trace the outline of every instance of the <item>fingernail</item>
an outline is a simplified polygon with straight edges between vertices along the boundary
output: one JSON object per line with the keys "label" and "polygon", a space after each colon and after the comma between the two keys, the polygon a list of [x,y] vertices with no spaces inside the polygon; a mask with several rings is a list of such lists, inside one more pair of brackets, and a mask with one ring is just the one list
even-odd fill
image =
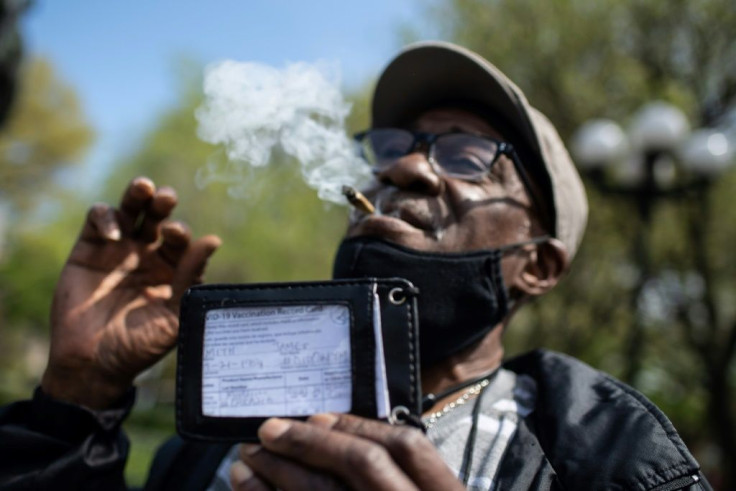
{"label": "fingernail", "polygon": [[138,176],[132,180],[132,183],[137,186],[140,185],[144,185],[149,187],[153,187],[154,185],[153,181],[149,178],[144,176]]}
{"label": "fingernail", "polygon": [[271,418],[262,424],[258,431],[258,435],[261,440],[275,440],[284,433],[291,427],[291,423],[283,419],[277,418]]}
{"label": "fingernail", "polygon": [[332,413],[319,413],[321,414],[316,414],[309,417],[308,421],[320,427],[325,428],[332,428],[336,424],[338,420],[338,416]]}
{"label": "fingernail", "polygon": [[151,196],[155,191],[155,185],[151,179],[144,177],[136,177],[132,182],[132,187],[131,189],[141,197]]}
{"label": "fingernail", "polygon": [[241,461],[237,460],[231,465],[230,470],[230,477],[231,483],[233,487],[237,487],[239,485],[244,483],[253,477],[253,471],[245,464]]}
{"label": "fingernail", "polygon": [[244,454],[248,456],[252,455],[256,453],[262,448],[260,445],[254,444],[241,444],[241,455]]}
{"label": "fingernail", "polygon": [[121,231],[117,228],[113,228],[109,230],[108,230],[106,235],[109,240],[114,241],[120,241],[121,237]]}
{"label": "fingernail", "polygon": [[219,248],[222,244],[222,240],[219,236],[211,235],[207,237],[209,237],[211,241],[211,245],[213,249],[215,249]]}

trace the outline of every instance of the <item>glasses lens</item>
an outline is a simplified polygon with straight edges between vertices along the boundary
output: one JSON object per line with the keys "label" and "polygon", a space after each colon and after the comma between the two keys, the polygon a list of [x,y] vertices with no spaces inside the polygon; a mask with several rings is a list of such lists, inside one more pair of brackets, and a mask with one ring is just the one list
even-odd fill
{"label": "glasses lens", "polygon": [[405,155],[411,151],[414,141],[414,137],[412,133],[404,130],[394,129],[375,129],[365,133],[361,141],[361,151],[364,158],[372,165],[380,168]]}
{"label": "glasses lens", "polygon": [[472,135],[462,134],[446,134],[438,138],[435,142],[432,156],[436,164],[440,166],[447,175],[465,178],[473,178],[482,175],[488,171],[490,165],[495,161],[499,147],[496,142]]}

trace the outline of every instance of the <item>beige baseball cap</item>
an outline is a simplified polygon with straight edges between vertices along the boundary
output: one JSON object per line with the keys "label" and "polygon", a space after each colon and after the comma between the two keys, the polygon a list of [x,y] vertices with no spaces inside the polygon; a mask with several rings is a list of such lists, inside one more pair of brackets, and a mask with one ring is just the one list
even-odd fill
{"label": "beige baseball cap", "polygon": [[417,42],[408,46],[391,61],[380,76],[374,92],[372,110],[372,127],[397,126],[430,107],[459,103],[470,105],[510,126],[495,128],[513,143],[525,168],[542,190],[547,205],[552,213],[552,234],[564,243],[570,258],[574,257],[584,233],[588,210],[587,200],[581,179],[556,129],[544,115],[529,104],[522,91],[495,66],[476,53],[448,42]]}

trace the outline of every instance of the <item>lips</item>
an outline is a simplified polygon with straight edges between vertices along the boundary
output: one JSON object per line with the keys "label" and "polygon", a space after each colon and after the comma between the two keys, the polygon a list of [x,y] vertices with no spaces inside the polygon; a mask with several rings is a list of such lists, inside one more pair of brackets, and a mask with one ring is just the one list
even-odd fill
{"label": "lips", "polygon": [[435,228],[434,223],[434,218],[426,206],[422,206],[416,201],[405,202],[400,203],[398,207],[392,207],[388,209],[381,210],[383,215],[406,223],[415,228],[427,231],[431,231]]}
{"label": "lips", "polygon": [[429,199],[423,197],[419,199],[391,196],[386,198],[379,196],[373,199],[379,212],[369,215],[352,216],[351,235],[371,234],[389,237],[399,234],[410,234],[435,235],[440,218],[431,211]]}
{"label": "lips", "polygon": [[384,215],[370,215],[363,218],[351,227],[351,235],[373,235],[384,236],[388,238],[392,237],[398,234],[412,234],[423,233],[424,231],[398,218]]}

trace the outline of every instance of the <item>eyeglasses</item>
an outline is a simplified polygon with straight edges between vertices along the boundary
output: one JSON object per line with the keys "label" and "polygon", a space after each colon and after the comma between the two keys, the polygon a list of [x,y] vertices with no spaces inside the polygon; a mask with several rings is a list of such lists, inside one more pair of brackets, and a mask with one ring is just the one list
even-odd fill
{"label": "eyeglasses", "polygon": [[378,172],[393,164],[395,160],[425,147],[428,159],[436,172],[449,176],[465,180],[478,180],[484,176],[501,155],[514,151],[509,143],[485,137],[459,132],[438,134],[415,132],[394,128],[382,128],[365,131],[354,136],[359,143],[362,156]]}
{"label": "eyeglasses", "polygon": [[438,174],[468,181],[478,181],[488,173],[501,155],[510,157],[516,170],[528,192],[538,213],[545,214],[545,209],[531,184],[529,177],[514,149],[510,143],[483,136],[457,132],[437,134],[417,132],[396,128],[379,128],[368,130],[355,135],[362,157],[374,168],[374,172],[380,172],[390,166],[399,158],[424,148],[429,162]]}

